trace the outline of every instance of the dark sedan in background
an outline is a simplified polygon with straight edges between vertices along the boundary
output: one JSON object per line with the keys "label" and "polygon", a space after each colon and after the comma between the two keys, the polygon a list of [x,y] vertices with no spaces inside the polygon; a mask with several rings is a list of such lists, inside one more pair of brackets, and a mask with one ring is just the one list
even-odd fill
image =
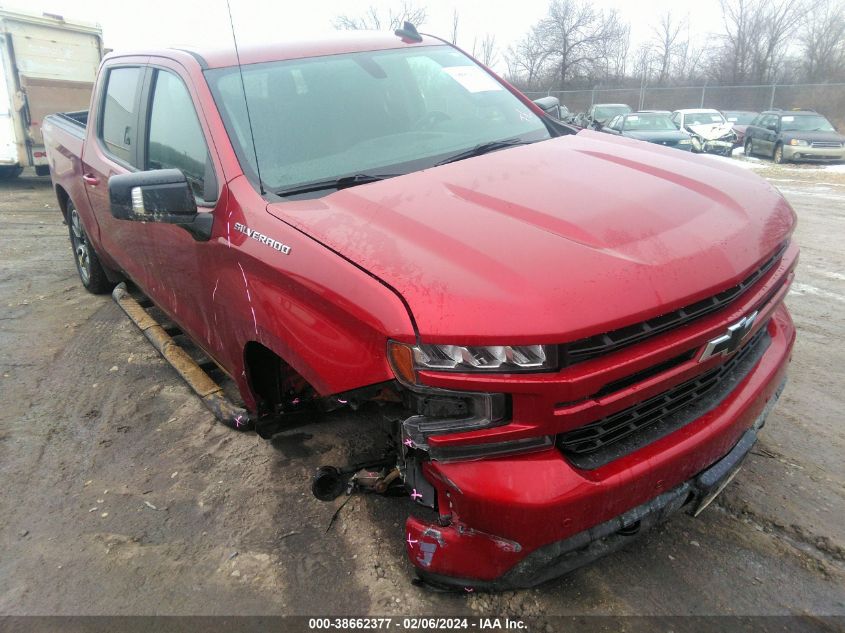
{"label": "dark sedan in background", "polygon": [[686,132],[678,129],[667,114],[651,112],[637,112],[628,114],[619,115],[610,120],[602,129],[603,132],[619,135],[654,143],[687,151],[691,151],[692,143],[690,135]]}
{"label": "dark sedan in background", "polygon": [[805,161],[828,162],[845,160],[845,135],[838,133],[830,122],[823,116],[813,111],[795,111],[773,110],[761,113],[746,129],[744,146],[746,156],[757,154],[770,156],[776,164],[791,161]]}
{"label": "dark sedan in background", "polygon": [[747,128],[760,114],[754,111],[727,111],[721,111],[725,118],[732,126],[737,138],[734,144],[736,148],[744,145],[745,132]]}

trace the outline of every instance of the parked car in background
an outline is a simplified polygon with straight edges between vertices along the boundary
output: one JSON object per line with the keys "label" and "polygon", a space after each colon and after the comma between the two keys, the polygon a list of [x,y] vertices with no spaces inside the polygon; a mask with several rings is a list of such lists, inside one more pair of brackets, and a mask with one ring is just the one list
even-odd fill
{"label": "parked car in background", "polygon": [[34,14],[18,11],[0,10],[0,178],[16,177],[26,167],[34,167],[38,175],[46,175],[50,172],[40,126],[47,115],[62,111],[81,110],[88,106],[97,71],[102,55],[102,32],[99,26],[66,20],[60,16]]}
{"label": "parked car in background", "polygon": [[686,131],[691,135],[693,151],[729,155],[734,146],[736,135],[731,126],[720,112],[714,109],[684,109],[673,112],[672,119],[678,129]]}
{"label": "parked car in background", "polygon": [[668,115],[652,112],[639,112],[623,115],[619,115],[610,120],[602,129],[603,132],[614,134],[689,151],[693,148],[690,135],[686,132],[678,129]]}
{"label": "parked car in background", "polygon": [[760,113],[752,111],[745,111],[734,110],[730,111],[721,111],[728,123],[730,123],[737,137],[734,143],[735,147],[743,146],[744,142],[745,131],[747,127]]}
{"label": "parked car in background", "polygon": [[816,161],[825,162],[845,160],[845,135],[838,133],[828,119],[814,111],[792,111],[775,110],[763,112],[746,128],[744,146],[747,157],[756,154],[770,156],[776,164],[791,161]]}
{"label": "parked car in background", "polygon": [[595,129],[599,129],[611,119],[618,115],[630,113],[634,110],[626,104],[594,104],[587,112],[579,114],[573,122],[581,127],[590,127]]}

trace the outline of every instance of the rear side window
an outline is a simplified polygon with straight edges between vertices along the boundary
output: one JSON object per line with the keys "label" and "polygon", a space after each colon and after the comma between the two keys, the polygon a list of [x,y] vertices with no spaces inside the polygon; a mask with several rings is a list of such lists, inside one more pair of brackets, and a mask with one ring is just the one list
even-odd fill
{"label": "rear side window", "polygon": [[196,197],[201,200],[210,201],[216,198],[216,184],[212,187],[206,187],[209,158],[204,136],[190,94],[182,80],[170,72],[157,70],[150,104],[146,160],[146,170],[175,168],[180,169],[185,175]]}
{"label": "rear side window", "polygon": [[140,87],[141,69],[137,67],[115,68],[109,71],[103,107],[100,135],[108,151],[116,157],[129,164],[134,164],[136,136],[137,114]]}

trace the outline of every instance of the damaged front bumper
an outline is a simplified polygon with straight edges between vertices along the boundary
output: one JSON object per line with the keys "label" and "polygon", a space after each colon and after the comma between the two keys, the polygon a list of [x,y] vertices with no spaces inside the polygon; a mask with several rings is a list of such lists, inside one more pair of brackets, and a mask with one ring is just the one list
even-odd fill
{"label": "damaged front bumper", "polygon": [[431,461],[421,463],[422,474],[435,491],[439,516],[434,521],[411,515],[405,525],[407,555],[425,582],[458,589],[495,590],[530,587],[570,571],[616,549],[684,506],[695,515],[732,478],[782,389],[795,330],[784,308],[779,308],[770,326],[771,343],[756,365],[731,394],[709,412],[684,427],[627,456],[589,471],[575,467],[556,448],[525,454],[452,462]]}

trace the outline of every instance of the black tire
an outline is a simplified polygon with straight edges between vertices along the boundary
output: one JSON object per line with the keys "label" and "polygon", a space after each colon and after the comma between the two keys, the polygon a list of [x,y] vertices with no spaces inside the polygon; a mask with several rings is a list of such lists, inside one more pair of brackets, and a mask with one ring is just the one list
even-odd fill
{"label": "black tire", "polygon": [[746,157],[747,156],[753,156],[753,146],[752,139],[748,137],[745,141],[744,152]]}
{"label": "black tire", "polygon": [[79,215],[72,202],[68,201],[67,221],[74,259],[82,285],[93,294],[104,294],[110,292],[114,286],[109,280],[103,267],[90,242]]}
{"label": "black tire", "polygon": [[783,155],[783,145],[779,143],[775,145],[772,158],[775,164],[782,164],[786,162]]}
{"label": "black tire", "polygon": [[22,173],[23,169],[21,166],[16,165],[12,166],[5,165],[0,167],[0,180],[13,179],[18,177]]}

